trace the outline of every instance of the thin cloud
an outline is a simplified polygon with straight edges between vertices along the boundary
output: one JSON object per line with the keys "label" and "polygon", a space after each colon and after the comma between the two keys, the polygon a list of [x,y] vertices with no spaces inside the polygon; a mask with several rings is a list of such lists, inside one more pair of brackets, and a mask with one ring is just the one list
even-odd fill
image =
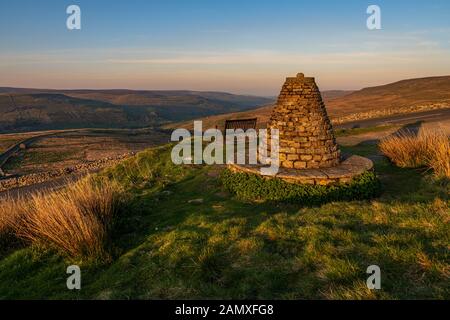
{"label": "thin cloud", "polygon": [[[424,58],[424,54],[416,51],[405,51],[401,52],[356,52],[342,53],[310,54],[297,54],[295,53],[287,54],[279,52],[256,52],[252,53],[210,54],[184,54],[176,57],[164,58],[108,59],[107,62],[115,64],[131,64],[154,65],[255,65],[267,64],[274,65],[296,65],[300,63],[325,64],[355,64],[366,63],[375,59],[383,62],[408,63],[420,61]],[[436,50],[433,55],[443,57],[450,53],[440,50]],[[420,46],[426,46],[433,49],[433,43],[421,43]],[[425,55],[429,56],[431,52],[427,51]]]}

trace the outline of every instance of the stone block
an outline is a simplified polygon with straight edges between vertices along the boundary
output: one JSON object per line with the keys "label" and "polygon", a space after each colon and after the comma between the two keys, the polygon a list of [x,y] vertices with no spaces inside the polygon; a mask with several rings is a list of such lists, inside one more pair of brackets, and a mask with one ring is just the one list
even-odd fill
{"label": "stone block", "polygon": [[300,160],[304,161],[308,161],[313,160],[313,156],[311,155],[301,155],[300,158]]}
{"label": "stone block", "polygon": [[280,163],[282,164],[281,165],[286,168],[293,168],[293,162],[291,161],[284,161]]}
{"label": "stone block", "polygon": [[294,164],[294,168],[297,169],[305,169],[307,167],[307,163],[303,161],[296,161]]}

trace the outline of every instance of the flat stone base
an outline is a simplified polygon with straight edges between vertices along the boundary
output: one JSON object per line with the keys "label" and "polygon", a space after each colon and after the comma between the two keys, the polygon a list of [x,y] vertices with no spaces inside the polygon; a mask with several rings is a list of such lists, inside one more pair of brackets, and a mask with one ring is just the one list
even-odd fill
{"label": "flat stone base", "polygon": [[[355,155],[347,156],[343,160],[338,166],[328,168],[312,169],[298,169],[280,168],[278,173],[273,176],[263,176],[266,178],[279,178],[290,183],[294,183],[320,185],[326,185],[349,182],[354,178],[364,173],[364,172],[373,170],[373,162],[367,158]],[[261,165],[248,165],[228,164],[229,169],[234,172],[243,172],[261,175],[260,169],[267,166]]]}

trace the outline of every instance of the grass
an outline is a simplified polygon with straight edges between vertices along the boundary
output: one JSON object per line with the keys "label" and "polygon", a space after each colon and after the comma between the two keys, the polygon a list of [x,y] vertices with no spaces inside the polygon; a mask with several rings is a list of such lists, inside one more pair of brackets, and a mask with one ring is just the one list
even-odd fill
{"label": "grass", "polygon": [[104,179],[97,181],[90,176],[62,190],[45,194],[39,193],[32,196],[30,200],[22,199],[5,199],[0,204],[0,237],[5,245],[8,239],[16,239],[11,243],[17,243],[19,239],[26,243],[35,244],[58,250],[62,254],[72,257],[95,259],[107,259],[108,253],[107,245],[114,220],[118,214],[121,204],[121,200],[119,196],[120,188],[109,180]]}
{"label": "grass", "polygon": [[398,134],[389,136],[383,139],[380,143],[380,150],[395,164],[400,167],[412,168],[425,167],[431,168],[438,177],[445,177],[450,178],[450,141],[448,137],[444,132],[433,130],[422,130],[417,133],[413,131],[409,130],[400,131]]}
{"label": "grass", "polygon": [[389,129],[396,127],[392,125],[383,125],[381,126],[357,128],[344,129],[346,128],[340,129],[336,129],[334,130],[336,138],[337,137],[344,137],[362,134],[366,133],[379,132],[385,131]]}
{"label": "grass", "polygon": [[[116,167],[105,171],[103,175],[117,180],[130,195],[125,211],[120,215],[113,232],[114,257],[108,264],[100,265],[67,257],[54,250],[32,245],[4,254],[0,259],[0,298],[93,299],[190,299],[194,298],[279,299],[450,299],[449,279],[450,274],[448,246],[450,242],[450,183],[446,179],[437,180],[430,175],[414,169],[397,168],[385,159],[376,160],[375,167],[383,185],[383,193],[378,199],[335,202],[322,205],[310,205],[243,201],[227,193],[218,180],[222,168],[205,166],[178,167],[169,162],[170,147],[166,146],[144,152]],[[74,263],[80,264],[82,272],[82,290],[74,292],[66,289],[66,267]],[[382,289],[377,291],[368,290],[365,284],[367,278],[366,267],[373,264],[379,265],[382,273]],[[362,144],[345,150],[364,155],[378,153],[377,146]],[[203,204],[188,201],[203,198]]]}
{"label": "grass", "polygon": [[19,135],[21,134],[15,135],[1,135],[0,133],[0,153],[4,152],[11,147],[22,140],[28,136],[26,135]]}

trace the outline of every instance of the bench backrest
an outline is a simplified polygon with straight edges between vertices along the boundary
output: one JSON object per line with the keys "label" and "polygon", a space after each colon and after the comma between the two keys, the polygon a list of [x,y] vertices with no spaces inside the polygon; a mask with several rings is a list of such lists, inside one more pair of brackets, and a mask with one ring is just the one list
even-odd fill
{"label": "bench backrest", "polygon": [[225,123],[225,130],[230,129],[235,129],[233,130],[239,129],[243,129],[244,131],[248,129],[256,129],[257,119],[258,118],[253,118],[251,119],[244,119],[226,120]]}

